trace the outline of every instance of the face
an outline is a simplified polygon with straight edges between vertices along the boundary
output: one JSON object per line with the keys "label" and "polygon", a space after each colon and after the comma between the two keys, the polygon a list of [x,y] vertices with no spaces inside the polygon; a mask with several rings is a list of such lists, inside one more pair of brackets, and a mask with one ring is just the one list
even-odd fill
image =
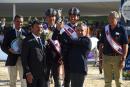
{"label": "face", "polygon": [[34,24],[32,27],[32,33],[38,36],[40,36],[42,32],[42,27],[43,29],[42,24]]}
{"label": "face", "polygon": [[16,18],[14,21],[15,28],[19,30],[23,25],[23,18]]}
{"label": "face", "polygon": [[79,20],[79,16],[75,15],[69,15],[69,19],[72,24],[74,24]]}
{"label": "face", "polygon": [[82,26],[82,27],[77,28],[76,31],[76,32],[79,37],[82,36],[86,36],[87,34],[87,27]]}
{"label": "face", "polygon": [[108,18],[108,21],[111,26],[117,25],[117,18],[113,17],[115,16],[110,15]]}
{"label": "face", "polygon": [[7,19],[3,18],[2,17],[1,22],[5,22],[6,20]]}
{"label": "face", "polygon": [[56,16],[48,16],[46,17],[48,24],[54,25],[56,21]]}

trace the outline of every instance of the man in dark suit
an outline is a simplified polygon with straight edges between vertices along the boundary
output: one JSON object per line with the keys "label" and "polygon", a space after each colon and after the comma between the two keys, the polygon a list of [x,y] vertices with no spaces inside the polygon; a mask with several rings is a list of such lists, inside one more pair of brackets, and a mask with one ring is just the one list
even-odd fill
{"label": "man in dark suit", "polygon": [[[63,26],[64,28],[64,25],[67,25],[65,24],[64,23],[63,21],[60,23],[57,22],[57,29],[61,32],[58,32],[62,35],[58,35],[58,39],[60,43],[61,49],[62,58],[64,65],[64,71],[65,75],[64,80],[64,87],[70,87],[70,68],[68,55],[70,50],[71,49],[69,43],[68,45],[69,38],[70,40],[71,34],[69,37],[69,34],[68,36],[66,32],[62,32],[64,31]],[[69,9],[68,12],[69,18],[69,22],[67,23],[68,26],[72,28],[72,30],[71,31],[73,32],[69,32],[69,33],[73,33],[74,30],[75,32],[75,29],[78,23],[80,16],[80,10],[78,8],[74,7],[73,7]],[[74,37],[76,36],[75,34]]]}
{"label": "man in dark suit", "polygon": [[83,87],[83,82],[84,84],[85,77],[87,74],[87,56],[90,51],[91,47],[91,42],[89,38],[90,37],[85,36],[87,35],[87,26],[83,23],[79,24],[76,27],[76,31],[78,38],[76,39],[72,39],[69,43],[70,47],[68,59],[69,59],[70,74],[71,86],[72,87]]}
{"label": "man in dark suit", "polygon": [[[65,70],[68,69],[69,69],[69,72],[65,71],[67,72],[68,75],[69,73],[69,79],[71,82],[71,87],[83,87],[84,80],[87,73],[87,60],[86,56],[90,50],[91,48],[91,42],[89,38],[85,36],[87,36],[87,26],[83,23],[80,24],[79,22],[78,26],[76,26],[75,30],[76,32],[78,37],[76,38],[72,38],[68,35],[66,31],[62,32],[63,30],[62,28],[61,31],[59,27],[58,29],[60,30],[59,40],[61,43],[61,47],[63,47],[65,48],[66,45],[69,46],[69,51],[68,53],[64,53],[67,52],[67,48],[66,50],[64,49],[62,48],[62,53],[63,57],[67,57],[68,58],[67,62],[68,62],[67,68],[66,66]],[[69,83],[67,86],[65,83],[65,87],[69,87]]]}
{"label": "man in dark suit", "polygon": [[[56,44],[59,45],[56,43],[54,42],[58,42],[58,35],[59,31],[55,28],[57,28],[56,25],[56,20],[57,12],[54,8],[51,8],[47,9],[45,13],[47,22],[46,24],[43,24],[45,37],[47,41],[47,47],[46,45],[47,51],[47,79],[49,83],[49,81],[50,71],[54,79],[54,84],[55,86],[53,87],[60,87],[59,78],[59,72],[58,70],[60,66],[60,64],[59,60],[61,59],[60,55],[58,55],[56,49],[55,51]],[[50,39],[51,40],[55,43],[55,47],[54,44],[50,43]]]}
{"label": "man in dark suit", "polygon": [[27,87],[47,87],[45,79],[46,60],[44,59],[46,59],[44,41],[41,37],[40,39],[40,36],[42,28],[42,24],[37,20],[35,20],[34,22],[33,20],[31,27],[32,25],[31,30],[32,33],[24,39],[22,46],[22,52],[21,54],[22,58],[22,62],[24,74],[24,78],[26,78],[27,82]]}
{"label": "man in dark suit", "polygon": [[[70,87],[70,73],[69,62],[68,55],[70,48],[71,47],[67,44],[65,43],[67,43],[67,39],[70,37],[66,36],[66,33],[63,33],[62,38],[64,38],[64,40],[61,40],[61,45],[62,51],[61,49],[62,52],[64,65],[65,71],[64,86],[66,87]],[[69,19],[69,23],[67,25],[71,27],[71,28],[75,30],[76,25],[77,26],[80,16],[80,10],[78,8],[74,7],[70,8],[68,11]]]}
{"label": "man in dark suit", "polygon": [[17,73],[18,70],[19,72],[21,84],[21,87],[25,87],[26,82],[23,80],[23,71],[21,61],[21,57],[19,56],[21,56],[19,52],[16,52],[14,48],[13,49],[11,45],[12,43],[17,38],[21,38],[21,39],[26,36],[27,36],[27,34],[24,30],[23,28],[22,30],[23,21],[23,17],[19,15],[16,15],[14,19],[14,28],[9,29],[4,36],[3,44],[2,44],[1,48],[7,55],[8,53],[8,57],[6,61],[6,66],[8,66],[8,70],[10,79],[10,87],[16,87]]}

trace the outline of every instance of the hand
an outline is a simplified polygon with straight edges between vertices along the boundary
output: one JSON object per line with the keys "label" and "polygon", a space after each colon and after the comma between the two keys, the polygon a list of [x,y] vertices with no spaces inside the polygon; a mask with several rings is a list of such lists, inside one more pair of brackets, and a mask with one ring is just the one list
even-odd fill
{"label": "hand", "polygon": [[56,22],[57,29],[60,31],[63,27],[64,29],[64,24],[63,20],[60,24],[59,21],[57,24]]}
{"label": "hand", "polygon": [[63,62],[62,59],[59,59],[58,62],[60,65],[64,63]]}
{"label": "hand", "polygon": [[121,71],[124,67],[125,65],[125,60],[121,58],[119,66]]}
{"label": "hand", "polygon": [[15,53],[13,49],[11,48],[8,49],[9,51],[10,52],[13,54]]}
{"label": "hand", "polygon": [[31,84],[33,80],[33,77],[31,73],[27,73],[26,76],[27,82]]}

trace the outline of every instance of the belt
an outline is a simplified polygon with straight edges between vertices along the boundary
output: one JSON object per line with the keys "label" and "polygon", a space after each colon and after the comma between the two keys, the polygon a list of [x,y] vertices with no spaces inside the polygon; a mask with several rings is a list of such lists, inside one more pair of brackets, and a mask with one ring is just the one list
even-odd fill
{"label": "belt", "polygon": [[106,54],[104,55],[111,56],[119,56],[121,54],[115,53],[109,53],[111,54]]}

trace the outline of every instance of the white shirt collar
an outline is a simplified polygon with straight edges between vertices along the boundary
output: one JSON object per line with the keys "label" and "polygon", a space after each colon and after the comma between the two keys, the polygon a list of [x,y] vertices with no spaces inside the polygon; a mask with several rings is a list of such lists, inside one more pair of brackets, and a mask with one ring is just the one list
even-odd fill
{"label": "white shirt collar", "polygon": [[[39,38],[41,37],[39,36],[38,36],[32,33],[32,34],[35,38],[38,43],[39,43],[38,38]],[[40,40],[41,46],[42,44],[42,42],[40,38]],[[42,48],[43,48],[44,47],[42,47]]]}
{"label": "white shirt collar", "polygon": [[50,27],[52,26],[56,28],[56,24],[50,26],[49,24],[49,28]]}
{"label": "white shirt collar", "polygon": [[18,36],[18,32],[21,34],[22,34],[22,29],[21,28],[18,30],[15,28],[14,27],[16,34],[16,38]]}
{"label": "white shirt collar", "polygon": [[78,26],[77,25],[77,23],[74,24],[70,23],[72,27]]}
{"label": "white shirt collar", "polygon": [[40,36],[38,36],[32,33],[32,34],[35,38],[38,42],[38,38],[40,38]]}
{"label": "white shirt collar", "polygon": [[16,28],[14,28],[17,33],[17,31],[21,32],[22,30],[22,29],[21,27],[18,31]]}

